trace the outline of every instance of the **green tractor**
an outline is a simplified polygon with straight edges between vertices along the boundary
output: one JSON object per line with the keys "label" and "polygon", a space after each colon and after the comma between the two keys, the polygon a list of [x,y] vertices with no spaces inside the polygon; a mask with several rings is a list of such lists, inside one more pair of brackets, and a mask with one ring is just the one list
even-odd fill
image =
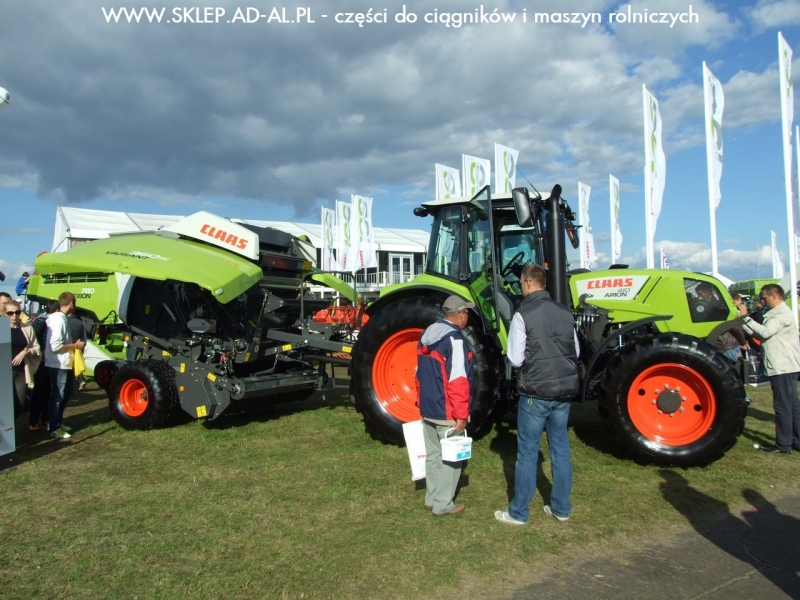
{"label": "green tractor", "polygon": [[454,293],[477,305],[464,334],[475,356],[474,394],[470,427],[475,436],[483,433],[517,401],[513,373],[505,357],[509,323],[520,301],[519,276],[526,262],[540,263],[548,273],[548,291],[554,299],[572,308],[581,347],[582,379],[581,400],[597,400],[603,423],[612,437],[639,462],[684,466],[705,465],[719,458],[733,445],[744,426],[746,366],[743,361],[733,362],[714,350],[715,338],[737,324],[735,306],[717,279],[693,272],[615,268],[604,271],[567,270],[565,232],[574,248],[578,245],[575,217],[556,185],[550,195],[531,194],[523,187],[493,198],[488,185],[472,198],[455,198],[425,203],[414,210],[416,216],[433,216],[426,271],[411,282],[386,288],[368,309],[369,321],[359,334],[350,368],[352,398],[368,429],[381,440],[403,444],[402,424],[421,418],[416,403],[416,347],[422,333],[440,314],[441,303]]}

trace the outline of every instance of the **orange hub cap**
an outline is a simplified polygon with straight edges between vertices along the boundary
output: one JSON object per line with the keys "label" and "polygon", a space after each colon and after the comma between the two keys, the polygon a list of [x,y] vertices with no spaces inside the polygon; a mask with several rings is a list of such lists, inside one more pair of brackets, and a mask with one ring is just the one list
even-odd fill
{"label": "orange hub cap", "polygon": [[669,446],[678,446],[690,444],[700,439],[708,432],[714,421],[716,410],[715,397],[705,378],[692,368],[676,363],[662,363],[646,369],[635,379],[628,392],[628,409],[631,420],[639,432],[650,440]]}
{"label": "orange hub cap", "polygon": [[119,394],[120,405],[124,413],[131,417],[137,417],[142,415],[148,407],[149,402],[149,398],[146,386],[143,382],[137,379],[131,379],[122,384]]}
{"label": "orange hub cap", "polygon": [[403,423],[421,419],[419,409],[416,405],[417,397],[415,374],[417,366],[417,345],[424,330],[416,328],[401,331],[394,334],[385,341],[376,354],[372,373],[373,387],[382,406],[393,416]]}

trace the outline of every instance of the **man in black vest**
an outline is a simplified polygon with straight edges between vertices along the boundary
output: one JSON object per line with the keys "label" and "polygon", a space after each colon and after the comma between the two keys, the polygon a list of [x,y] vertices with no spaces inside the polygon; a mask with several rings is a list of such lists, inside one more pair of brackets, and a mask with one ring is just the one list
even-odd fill
{"label": "man in black vest", "polygon": [[578,356],[579,348],[572,312],[566,307],[554,301],[546,290],[546,275],[542,267],[534,264],[523,268],[520,283],[524,299],[519,310],[513,317],[509,330],[507,357],[513,366],[519,368],[517,383],[519,393],[518,424],[518,452],[515,474],[514,496],[507,511],[495,511],[495,519],[513,525],[525,525],[528,519],[530,502],[536,490],[537,466],[540,443],[543,430],[547,432],[549,454],[551,461],[553,483],[550,504],[544,506],[544,512],[562,522],[568,520],[571,507],[572,470],[567,425],[571,401],[579,394]]}

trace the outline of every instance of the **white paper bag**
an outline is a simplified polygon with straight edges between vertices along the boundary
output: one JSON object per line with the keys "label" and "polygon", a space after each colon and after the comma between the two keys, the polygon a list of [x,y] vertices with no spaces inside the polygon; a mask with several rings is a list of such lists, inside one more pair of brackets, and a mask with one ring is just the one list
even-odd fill
{"label": "white paper bag", "polygon": [[427,453],[423,433],[423,424],[422,420],[403,423],[403,431],[410,462],[413,482],[426,478],[426,467],[425,465]]}

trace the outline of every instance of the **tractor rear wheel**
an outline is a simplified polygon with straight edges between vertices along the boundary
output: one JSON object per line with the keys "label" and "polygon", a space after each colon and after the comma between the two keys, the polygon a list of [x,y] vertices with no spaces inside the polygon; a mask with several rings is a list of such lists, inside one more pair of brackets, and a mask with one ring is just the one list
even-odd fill
{"label": "tractor rear wheel", "polygon": [[625,346],[610,360],[605,371],[599,403],[601,416],[612,437],[638,460],[668,466],[692,466],[705,465],[719,458],[734,445],[744,426],[746,408],[744,387],[731,364],[709,344],[691,336],[669,333],[644,339]]}
{"label": "tractor rear wheel", "polygon": [[150,360],[127,363],[115,373],[108,388],[109,406],[113,418],[125,429],[147,430],[166,426],[179,405],[178,394],[176,387],[174,370],[166,363]]}
{"label": "tractor rear wheel", "polygon": [[[442,298],[407,298],[385,307],[370,317],[369,322],[360,332],[356,350],[353,355],[351,388],[356,409],[362,414],[368,430],[382,440],[399,445],[404,445],[402,424],[420,419],[415,380],[417,361],[417,345],[424,330],[441,315]],[[497,402],[496,385],[496,362],[493,351],[477,332],[476,324],[470,323],[462,331],[473,354],[474,391],[469,428],[471,435],[476,436],[486,432],[492,425],[493,411]]]}

